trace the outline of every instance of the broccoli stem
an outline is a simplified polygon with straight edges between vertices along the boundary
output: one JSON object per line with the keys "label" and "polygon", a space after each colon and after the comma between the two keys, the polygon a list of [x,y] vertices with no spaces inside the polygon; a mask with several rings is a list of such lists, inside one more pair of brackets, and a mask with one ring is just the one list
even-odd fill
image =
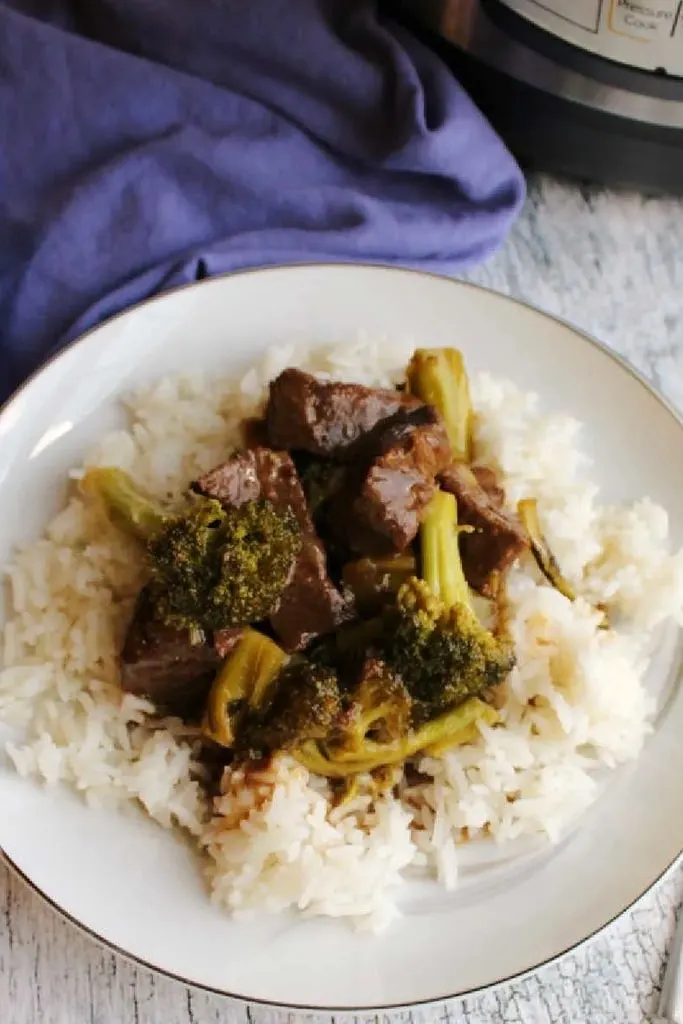
{"label": "broccoli stem", "polygon": [[215,679],[208,699],[204,724],[204,730],[208,737],[225,747],[231,747],[235,742],[236,721],[240,708],[246,705],[253,710],[263,706],[272,683],[288,660],[287,655],[274,641],[252,629],[246,629],[237,646],[223,664]]}
{"label": "broccoli stem", "polygon": [[481,720],[491,723],[497,721],[498,715],[494,708],[477,698],[470,698],[462,704],[439,715],[406,734],[399,740],[388,743],[378,743],[367,739],[354,752],[344,748],[337,750],[334,746],[329,749],[330,756],[336,763],[352,763],[380,759],[383,765],[406,759],[426,750],[433,754],[437,751],[442,752],[461,742],[468,741],[472,737],[471,727]]}
{"label": "broccoli stem", "polygon": [[407,371],[407,379],[410,392],[423,401],[437,409],[444,421],[454,460],[471,462],[472,452],[472,410],[468,378],[462,355],[457,349],[446,348],[442,349],[416,349]]}
{"label": "broccoli stem", "polygon": [[154,502],[139,491],[131,477],[123,470],[114,467],[90,468],[80,483],[80,489],[87,497],[94,498],[102,503],[110,520],[120,528],[141,541],[146,541],[165,523],[164,512]]}
{"label": "broccoli stem", "polygon": [[423,724],[415,734],[416,752],[420,751],[431,756],[438,757],[452,747],[473,741],[476,737],[476,723],[481,721],[493,725],[498,719],[498,714],[492,706],[477,698],[471,698],[463,704]]}
{"label": "broccoli stem", "polygon": [[403,553],[382,558],[373,558],[367,557],[345,564],[342,573],[342,582],[351,591],[361,614],[369,614],[381,608],[388,598],[396,594],[402,584],[411,576],[415,574],[415,560],[411,554]]}
{"label": "broccoli stem", "polygon": [[[417,349],[406,372],[410,391],[422,400],[436,408],[444,421],[454,460],[470,462],[472,454],[472,409],[467,375],[462,355],[457,349]],[[434,594],[440,598],[445,607],[449,608],[461,602],[471,608],[469,589],[464,576],[459,550],[457,524],[458,514],[456,498],[452,495],[437,491],[421,524],[420,539],[423,577]]]}
{"label": "broccoli stem", "polygon": [[311,772],[330,778],[345,778],[349,776],[368,773],[380,768],[399,763],[422,752],[437,757],[456,746],[473,741],[473,728],[478,721],[484,721],[492,725],[498,718],[496,710],[477,698],[472,698],[453,710],[446,712],[395,742],[383,744],[366,741],[363,748],[354,753],[344,750],[336,754],[333,747],[326,750],[316,741],[309,741],[292,751],[294,757]]}
{"label": "broccoli stem", "polygon": [[428,585],[433,594],[438,597],[447,609],[461,603],[471,607],[469,588],[464,575],[459,550],[457,520],[457,503],[454,495],[438,490],[429,506],[421,525],[420,538],[422,570],[422,577]]}
{"label": "broccoli stem", "polygon": [[540,570],[551,585],[569,600],[573,602],[576,598],[576,594],[570,583],[563,576],[557,560],[550,549],[541,529],[536,499],[525,499],[518,502],[518,515],[528,535],[532,553]]}
{"label": "broccoli stem", "polygon": [[[519,501],[517,508],[519,518],[527,533],[532,554],[541,572],[555,590],[574,603],[578,595],[570,583],[564,576],[558,563],[542,531],[538,514],[538,507],[536,499],[529,498]],[[604,608],[598,606],[597,610],[602,613],[601,629],[609,629],[609,618]]]}
{"label": "broccoli stem", "polygon": [[[345,763],[336,761],[325,754],[318,741],[310,740],[296,748],[291,752],[295,759],[313,774],[334,779],[342,779],[350,776],[369,773],[387,763],[394,763],[380,757],[370,758],[363,761],[359,760],[352,763]],[[399,752],[394,761],[401,760],[403,755]]]}

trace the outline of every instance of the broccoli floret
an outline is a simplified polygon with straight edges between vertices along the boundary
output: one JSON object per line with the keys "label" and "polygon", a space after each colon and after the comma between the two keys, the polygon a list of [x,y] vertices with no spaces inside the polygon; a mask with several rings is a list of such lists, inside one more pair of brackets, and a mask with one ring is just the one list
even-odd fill
{"label": "broccoli floret", "polygon": [[461,704],[470,697],[477,696],[502,682],[514,665],[512,653],[507,646],[482,626],[468,604],[460,603],[448,607],[435,597],[425,581],[413,579],[404,584],[398,595],[396,605],[386,614],[387,658],[390,665],[403,679],[415,702],[414,721],[423,721],[448,708]]}
{"label": "broccoli floret", "polygon": [[[409,581],[400,589],[395,608],[390,612],[389,631],[393,636],[391,664],[403,677],[418,705],[416,712],[426,718],[499,684],[511,670],[514,660],[509,647],[482,626],[472,608],[470,593],[464,574],[459,549],[456,500],[453,495],[438,491],[431,503],[420,527],[421,579]],[[470,462],[472,447],[472,412],[468,380],[461,353],[454,349],[417,350],[408,369],[410,391],[437,409],[446,426],[454,458]]]}
{"label": "broccoli floret", "polygon": [[197,628],[215,631],[261,621],[276,609],[301,547],[301,529],[292,511],[276,509],[270,502],[261,500],[234,507],[224,507],[214,499],[197,497],[184,514],[168,519],[160,530],[148,541],[148,553],[153,582],[157,591],[161,615],[168,624],[181,628]]}
{"label": "broccoli floret", "polygon": [[483,626],[472,609],[469,590],[462,573],[455,522],[456,504],[453,496],[439,492],[434,499],[427,518],[421,527],[422,579],[411,578],[401,585],[394,603],[377,619],[350,625],[339,632],[324,653],[329,663],[336,664],[342,672],[359,664],[364,658],[374,653],[400,678],[414,701],[412,723],[418,724],[499,684],[511,670],[514,660],[508,646]]}
{"label": "broccoli floret", "polygon": [[215,679],[208,699],[204,721],[204,731],[208,738],[225,747],[234,747],[237,732],[248,711],[260,709],[268,699],[272,685],[287,662],[287,655],[276,643],[264,635],[252,629],[246,629],[236,647],[223,664]]}
{"label": "broccoli floret", "polygon": [[[496,710],[477,698],[461,699],[464,688],[456,694],[461,703],[423,721],[414,712],[422,706],[396,672],[378,659],[367,660],[360,680],[352,690],[343,691],[332,668],[298,657],[290,661],[274,641],[249,628],[218,674],[209,698],[204,725],[207,737],[224,746],[234,748],[240,758],[253,759],[284,749],[312,771],[337,780],[395,765],[423,751],[437,756],[459,743],[472,741],[478,721],[496,722]],[[461,642],[448,644],[433,635],[456,622],[450,614],[441,615],[441,604],[428,593],[422,581],[411,581],[400,591],[397,612],[404,617],[403,630],[417,629],[422,646],[416,655],[424,670],[428,661],[434,677],[419,679],[411,672],[414,686],[434,684],[440,693],[441,671],[451,672],[453,662],[468,658],[466,669],[479,687],[482,679],[494,685],[508,665],[495,659],[500,651],[486,647],[470,621],[457,620]],[[465,643],[464,628],[473,630]],[[431,644],[429,659],[424,655]]]}
{"label": "broccoli floret", "polygon": [[152,587],[158,617],[168,625],[197,633],[247,625],[262,620],[276,609],[302,545],[301,529],[291,509],[279,509],[264,499],[236,507],[224,506],[214,499],[192,494],[182,511],[172,515],[162,510],[139,491],[127,473],[114,468],[89,470],[81,484],[83,492],[103,502],[112,521],[146,542]]}
{"label": "broccoli floret", "polygon": [[374,772],[399,763],[422,752],[436,756],[457,745],[471,741],[478,722],[493,724],[499,719],[496,710],[481,700],[474,698],[415,729],[411,730],[395,741],[382,744],[367,739],[354,751],[313,740],[308,741],[292,751],[294,757],[312,772],[333,779],[343,779],[357,774]]}
{"label": "broccoli floret", "polygon": [[346,697],[346,708],[343,718],[338,724],[333,742],[336,750],[358,755],[368,749],[368,743],[377,744],[393,743],[401,739],[410,729],[412,702],[411,696],[400,678],[378,659],[369,659],[363,667],[360,681]]}
{"label": "broccoli floret", "polygon": [[278,675],[271,699],[263,710],[249,716],[239,734],[237,741],[238,750],[253,757],[268,751],[288,750],[309,740],[323,739],[329,735],[341,711],[341,698],[336,676],[332,670],[310,663],[301,657],[289,663]]}
{"label": "broccoli floret", "polygon": [[[453,564],[459,565],[456,534],[452,526],[442,543],[441,554],[428,571],[432,585],[424,579],[411,578],[400,587],[394,603],[375,619],[349,624],[316,650],[313,656],[322,663],[336,668],[343,679],[357,678],[359,668],[368,657],[378,657],[400,679],[412,699],[412,725],[417,725],[500,684],[513,668],[514,657],[508,645],[482,625],[471,607],[468,589],[464,581],[451,585]],[[449,605],[438,593],[460,598]],[[438,568],[445,565],[445,576]]]}

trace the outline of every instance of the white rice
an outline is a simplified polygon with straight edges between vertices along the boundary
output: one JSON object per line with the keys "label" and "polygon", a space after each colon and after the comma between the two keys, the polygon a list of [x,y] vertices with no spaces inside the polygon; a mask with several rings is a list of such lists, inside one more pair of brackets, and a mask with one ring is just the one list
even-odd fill
{"label": "white rice", "polygon": [[[241,771],[225,772],[222,796],[209,808],[192,773],[192,740],[179,722],[151,723],[149,703],[119,690],[117,654],[140,579],[135,548],[75,494],[39,541],[19,551],[7,571],[14,611],[4,630],[4,667],[0,675],[0,719],[14,726],[18,737],[5,748],[18,772],[49,785],[66,782],[94,806],[140,806],[165,828],[181,827],[197,838],[214,900],[235,915],[295,909],[306,915],[348,916],[359,926],[380,931],[397,914],[396,897],[406,870],[428,870],[449,888],[458,882],[464,839],[489,843],[542,835],[554,840],[596,796],[605,770],[637,757],[650,727],[655,702],[642,683],[653,633],[667,618],[683,622],[683,553],[669,555],[667,512],[644,499],[627,509],[601,506],[580,441],[581,425],[566,416],[541,414],[537,397],[520,392],[513,384],[482,375],[473,382],[478,458],[501,472],[510,502],[536,496],[542,524],[559,562],[582,596],[572,604],[542,581],[531,562],[516,567],[510,578],[511,627],[519,662],[506,687],[501,727],[480,726],[480,740],[419,765],[430,780],[373,805],[366,796],[330,814],[324,784],[287,759],[279,758],[269,771],[247,777]],[[328,377],[384,386],[401,378],[411,347],[361,337],[356,343],[309,351],[280,348],[238,380],[207,381],[195,376],[162,380],[125,401],[131,425],[102,439],[84,464],[122,466],[149,492],[162,498],[179,491],[192,477],[221,461],[237,442],[239,421],[259,407],[267,382],[285,366],[298,365]],[[604,601],[620,630],[600,630],[595,603]]]}

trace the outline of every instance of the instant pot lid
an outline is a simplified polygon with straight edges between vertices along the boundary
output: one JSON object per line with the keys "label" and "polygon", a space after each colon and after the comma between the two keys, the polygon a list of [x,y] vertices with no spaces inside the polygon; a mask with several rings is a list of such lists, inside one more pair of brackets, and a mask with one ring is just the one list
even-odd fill
{"label": "instant pot lid", "polygon": [[634,186],[646,191],[683,193],[683,79],[635,69],[603,58],[561,40],[535,26],[496,0],[397,0],[388,7],[442,56],[521,162],[532,167],[612,185]]}

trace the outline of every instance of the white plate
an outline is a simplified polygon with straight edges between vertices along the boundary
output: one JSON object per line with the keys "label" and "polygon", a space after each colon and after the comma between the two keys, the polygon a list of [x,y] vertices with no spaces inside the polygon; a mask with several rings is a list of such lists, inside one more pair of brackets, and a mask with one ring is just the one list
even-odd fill
{"label": "white plate", "polygon": [[[549,854],[479,871],[462,890],[449,896],[429,886],[408,887],[404,917],[379,940],[356,934],[335,921],[302,922],[285,917],[236,924],[209,904],[194,857],[184,845],[145,819],[92,812],[67,792],[42,790],[0,767],[0,847],[9,861],[50,903],[105,943],[147,965],[195,985],[247,999],[294,1007],[330,1009],[386,1008],[431,1001],[479,990],[529,971],[579,945],[624,911],[664,873],[683,848],[683,694],[677,686],[637,766],[620,774],[566,842]],[[15,542],[34,537],[63,496],[65,475],[92,438],[117,421],[116,396],[162,373],[195,367],[222,370],[246,363],[265,346],[297,340],[327,342],[355,335],[358,328],[427,345],[458,345],[472,370],[487,368],[539,392],[547,410],[565,410],[585,421],[599,481],[609,499],[632,499],[647,493],[670,510],[673,543],[683,543],[683,431],[675,414],[627,367],[567,325],[503,297],[437,277],[383,268],[312,266],[243,273],[189,287],[130,311],[97,329],[52,362],[19,393],[0,415],[0,561],[6,561]],[[654,682],[661,687],[677,666],[677,644],[668,643],[657,658]]]}

